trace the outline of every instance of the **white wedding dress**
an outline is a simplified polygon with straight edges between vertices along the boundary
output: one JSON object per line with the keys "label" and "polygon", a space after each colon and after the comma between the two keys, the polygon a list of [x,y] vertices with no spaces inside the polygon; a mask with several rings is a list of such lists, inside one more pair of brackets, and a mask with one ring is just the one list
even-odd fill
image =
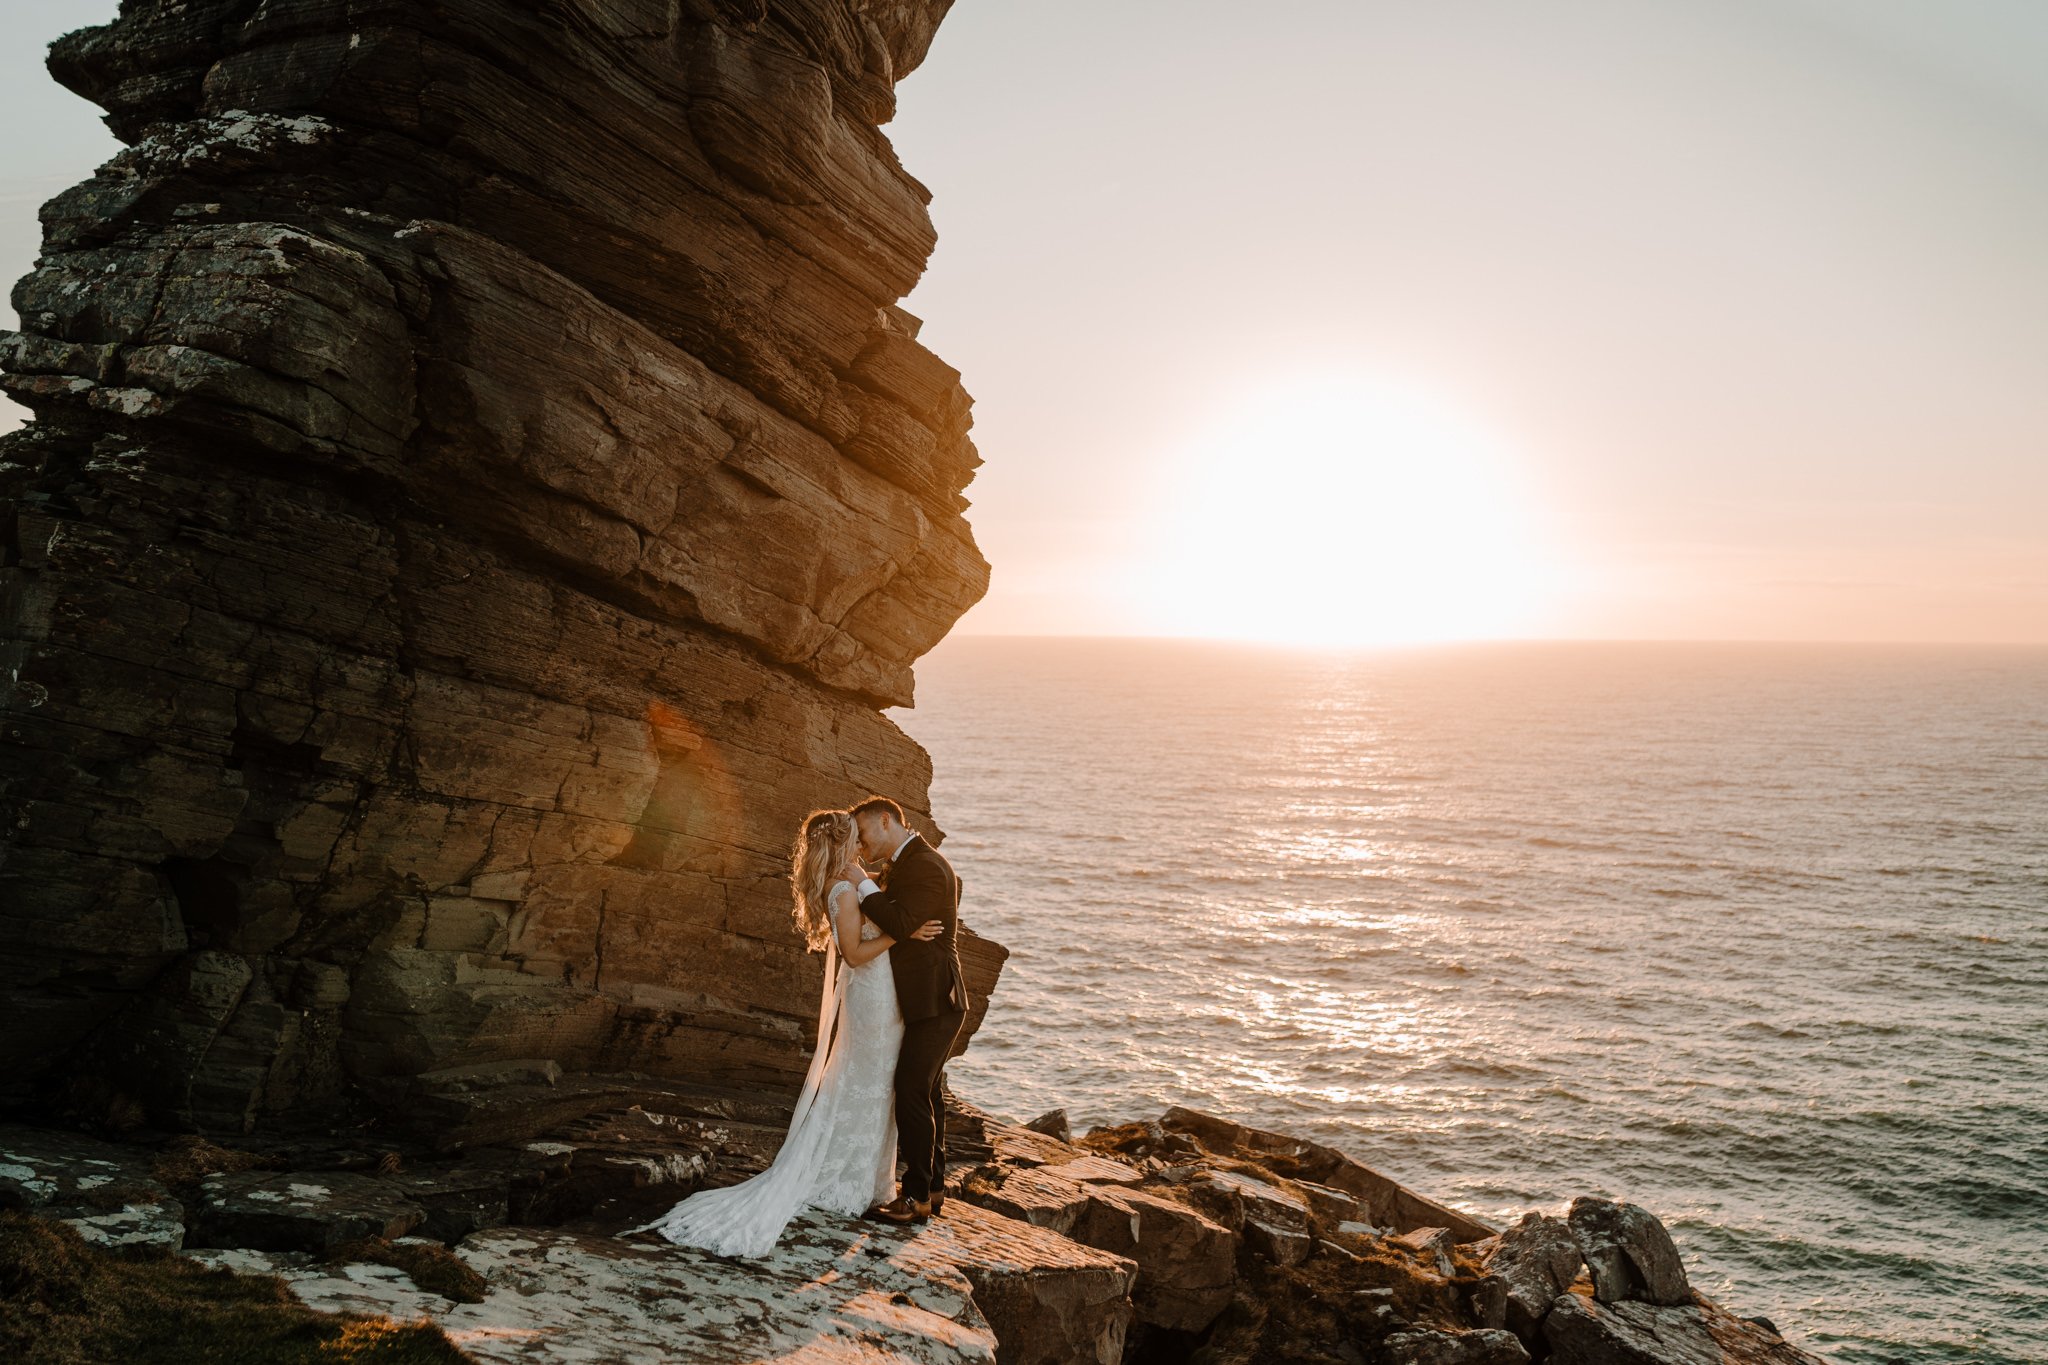
{"label": "white wedding dress", "polygon": [[[807,1207],[856,1215],[895,1196],[896,1134],[893,1100],[893,1077],[905,1028],[886,951],[860,966],[845,966],[838,957],[836,933],[828,944],[817,1046],[783,1144],[769,1169],[737,1185],[700,1191],[681,1201],[658,1220],[630,1231],[656,1230],[669,1241],[726,1255],[759,1256],[773,1248],[790,1218]],[[863,919],[860,935],[864,943],[881,935],[877,927]],[[840,881],[828,895],[834,897],[851,883]]]}

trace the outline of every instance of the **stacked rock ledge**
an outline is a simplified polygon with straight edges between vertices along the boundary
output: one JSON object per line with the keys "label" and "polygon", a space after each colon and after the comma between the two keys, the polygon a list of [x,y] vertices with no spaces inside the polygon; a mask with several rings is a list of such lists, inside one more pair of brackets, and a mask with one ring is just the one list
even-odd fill
{"label": "stacked rock ledge", "polygon": [[[64,1110],[218,1134],[401,1115],[456,1133],[432,1078],[540,1057],[569,1074],[792,1088],[805,1066],[821,968],[790,930],[785,861],[804,812],[882,791],[931,836],[928,756],[879,711],[912,701],[912,666],[986,590],[988,571],[962,512],[975,465],[968,394],[898,306],[935,242],[924,193],[879,131],[949,1],[603,2],[126,0],[117,19],[54,45],[53,74],[102,107],[127,149],[43,208],[43,254],[13,292],[22,330],[0,335],[0,386],[35,416],[0,444],[0,1102],[29,1117]],[[1004,952],[969,933],[964,949],[978,1016]],[[492,1136],[481,1111],[463,1141]]]}

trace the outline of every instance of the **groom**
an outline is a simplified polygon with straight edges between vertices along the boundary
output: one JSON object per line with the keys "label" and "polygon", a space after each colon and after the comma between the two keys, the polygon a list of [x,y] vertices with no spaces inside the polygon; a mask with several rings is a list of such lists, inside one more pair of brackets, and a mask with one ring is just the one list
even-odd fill
{"label": "groom", "polygon": [[[894,1080],[895,1112],[900,1150],[907,1167],[898,1198],[875,1208],[874,1215],[895,1223],[925,1221],[944,1203],[944,1134],[942,1072],[964,1020],[968,998],[956,948],[957,912],[961,884],[947,860],[905,824],[901,807],[885,797],[871,796],[853,808],[861,859],[869,868],[885,864],[883,887],[864,877],[858,888],[862,913],[896,941],[888,956],[906,1028]],[[930,919],[943,923],[942,933],[928,943],[911,937],[911,932]]]}

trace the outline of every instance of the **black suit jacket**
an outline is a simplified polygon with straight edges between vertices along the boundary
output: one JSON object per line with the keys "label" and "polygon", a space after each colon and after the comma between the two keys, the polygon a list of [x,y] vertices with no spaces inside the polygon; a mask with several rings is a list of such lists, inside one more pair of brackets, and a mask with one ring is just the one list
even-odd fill
{"label": "black suit jacket", "polygon": [[[901,1010],[906,1023],[968,1009],[968,997],[958,955],[956,939],[961,882],[947,861],[919,835],[906,844],[888,872],[888,887],[860,899],[861,912],[896,940],[889,954]],[[936,938],[928,942],[910,938],[910,933],[927,921],[938,920],[945,926]]]}

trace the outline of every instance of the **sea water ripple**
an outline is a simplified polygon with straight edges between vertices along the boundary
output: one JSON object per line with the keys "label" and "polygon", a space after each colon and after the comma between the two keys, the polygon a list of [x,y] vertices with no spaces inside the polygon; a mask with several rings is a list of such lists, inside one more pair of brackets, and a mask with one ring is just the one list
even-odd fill
{"label": "sea water ripple", "polygon": [[1182,642],[951,640],[920,667],[919,707],[896,718],[935,755],[934,797],[973,923],[1014,952],[984,1030],[952,1073],[963,1094],[1020,1117],[1061,1105],[1082,1125],[1128,1119],[1180,1102],[1335,1143],[1436,1197],[1494,1218],[1591,1192],[1631,1198],[1666,1218],[1701,1288],[1842,1362],[2048,1361],[2048,1297],[2039,1246],[2048,1206],[2048,650],[1728,645],[1494,645],[1342,656]]}

